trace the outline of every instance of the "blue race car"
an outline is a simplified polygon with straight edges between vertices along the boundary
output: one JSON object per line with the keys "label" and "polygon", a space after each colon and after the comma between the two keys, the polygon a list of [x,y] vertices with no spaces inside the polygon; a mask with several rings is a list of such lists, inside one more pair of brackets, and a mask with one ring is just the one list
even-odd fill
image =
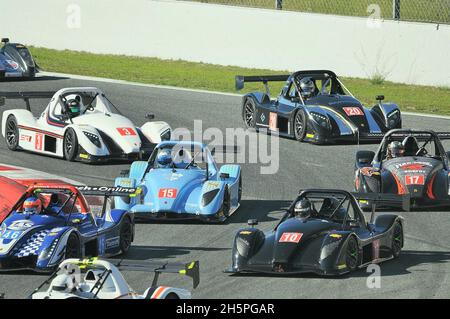
{"label": "blue race car", "polygon": [[[37,271],[50,272],[63,260],[69,258],[81,258],[95,256],[111,256],[127,252],[134,238],[134,217],[132,213],[118,209],[111,209],[111,196],[128,196],[137,190],[126,188],[97,187],[62,185],[49,185],[35,184],[28,189],[13,207],[9,215],[0,226],[0,271],[25,269]],[[85,196],[91,196],[89,205]]]}
{"label": "blue race car", "polygon": [[165,141],[157,145],[147,162],[139,161],[133,163],[129,171],[122,172],[126,176],[116,178],[115,186],[139,188],[136,197],[115,197],[115,207],[126,210],[130,210],[135,213],[136,218],[155,219],[167,219],[171,218],[190,219],[197,219],[207,222],[222,222],[237,210],[240,204],[242,189],[241,169],[239,165],[223,165],[219,170],[213,157],[215,149],[211,152],[206,145],[196,142]]}

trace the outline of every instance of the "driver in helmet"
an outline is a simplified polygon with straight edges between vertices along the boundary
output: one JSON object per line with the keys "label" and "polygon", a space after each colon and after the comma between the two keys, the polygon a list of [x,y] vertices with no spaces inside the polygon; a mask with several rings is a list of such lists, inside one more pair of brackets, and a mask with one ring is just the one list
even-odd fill
{"label": "driver in helmet", "polygon": [[171,168],[173,165],[171,150],[169,149],[163,149],[161,150],[160,150],[157,156],[158,169],[159,168]]}
{"label": "driver in helmet", "polygon": [[387,160],[400,157],[403,157],[405,152],[405,148],[403,144],[401,142],[397,141],[393,141],[388,145]]}
{"label": "driver in helmet", "polygon": [[40,199],[36,197],[33,196],[26,199],[23,204],[23,212],[29,214],[38,214],[41,212],[42,208],[42,204]]}
{"label": "driver in helmet", "polygon": [[301,95],[304,101],[305,101],[313,97],[316,91],[316,86],[312,78],[308,77],[304,77],[306,78],[302,78],[299,82],[299,87]]}
{"label": "driver in helmet", "polygon": [[82,100],[80,95],[73,94],[66,96],[66,103],[67,109],[71,117],[72,118],[76,117],[83,113],[84,113],[85,109],[84,104],[83,106]]}
{"label": "driver in helmet", "polygon": [[312,215],[313,211],[312,203],[307,199],[305,198],[296,203],[294,207],[294,216],[300,218],[308,218]]}

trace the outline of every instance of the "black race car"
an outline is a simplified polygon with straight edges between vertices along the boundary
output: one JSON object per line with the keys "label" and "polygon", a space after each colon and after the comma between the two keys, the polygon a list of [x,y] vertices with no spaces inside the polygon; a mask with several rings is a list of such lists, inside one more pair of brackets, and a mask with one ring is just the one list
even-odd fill
{"label": "black race car", "polygon": [[[263,82],[266,87],[266,93],[255,92],[244,95],[242,103],[242,115],[247,128],[266,129],[272,132],[277,132],[281,136],[295,138],[300,141],[305,141],[318,144],[326,144],[340,142],[380,142],[380,134],[395,128],[401,128],[402,122],[400,110],[396,104],[390,103],[383,103],[384,95],[377,96],[378,104],[369,109],[363,106],[342,83],[334,72],[328,70],[298,71],[290,75],[254,76],[236,76],[236,90],[243,89],[245,82]],[[269,81],[287,81],[277,99],[271,99],[268,85]],[[307,88],[311,89],[308,95],[304,94]]]}
{"label": "black race car", "polygon": [[7,78],[33,78],[38,71],[38,67],[35,62],[32,56],[30,51],[24,45],[17,43],[10,43],[8,38],[2,38],[0,43],[4,44],[0,47],[0,80]]}
{"label": "black race car", "polygon": [[[235,238],[232,251],[232,267],[224,272],[233,273],[252,272],[278,274],[290,274],[310,272],[322,275],[340,275],[372,263],[378,263],[398,256],[403,246],[403,218],[393,214],[385,214],[378,216],[373,223],[375,209],[373,210],[370,222],[366,223],[364,216],[358,205],[355,195],[343,190],[313,190],[302,190],[273,231],[265,233],[254,227],[239,230]],[[296,204],[305,199],[312,203],[312,211],[309,217],[299,218],[295,210]],[[406,203],[404,198],[393,195],[381,197],[375,194],[370,197],[374,202],[391,202]],[[257,220],[249,220],[251,226],[257,224]]]}
{"label": "black race car", "polygon": [[[450,206],[450,175],[449,164],[450,152],[446,152],[441,142],[444,139],[450,139],[450,133],[437,133],[431,130],[402,130],[397,129],[387,133],[376,152],[368,151],[358,151],[356,155],[355,172],[355,188],[357,192],[374,193],[410,194],[412,208],[422,208],[444,206]],[[390,157],[388,149],[389,145],[395,141],[400,142],[404,149],[402,156],[398,157]],[[360,201],[361,205],[364,209],[370,207],[370,201]]]}

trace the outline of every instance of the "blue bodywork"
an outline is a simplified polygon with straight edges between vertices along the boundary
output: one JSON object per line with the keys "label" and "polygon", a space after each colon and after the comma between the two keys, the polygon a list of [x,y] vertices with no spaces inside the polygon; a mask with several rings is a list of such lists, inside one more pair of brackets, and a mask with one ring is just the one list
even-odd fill
{"label": "blue bodywork", "polygon": [[[126,210],[130,210],[135,213],[136,217],[152,219],[169,218],[199,219],[212,222],[223,221],[239,208],[241,195],[241,169],[239,165],[223,165],[219,170],[209,150],[204,144],[193,142],[178,142],[170,141],[160,143],[155,149],[148,162],[139,161],[132,163],[128,176],[116,178],[115,186],[130,187],[138,187],[140,191],[137,196],[129,200],[118,197],[115,198],[115,207]],[[201,149],[205,160],[205,167],[193,166],[186,168],[186,164],[170,168],[162,168],[154,167],[154,159],[159,149],[170,148],[175,147]]]}
{"label": "blue bodywork", "polygon": [[56,213],[36,214],[29,214],[13,211],[0,227],[0,271],[10,270],[27,269],[38,271],[52,271],[65,257],[65,251],[67,240],[71,234],[75,234],[80,242],[80,258],[87,256],[111,256],[121,253],[119,242],[120,238],[120,227],[123,221],[128,217],[133,224],[133,215],[123,210],[114,209],[105,213],[99,218],[90,213],[76,213],[68,214],[60,211],[59,207],[54,207]]}

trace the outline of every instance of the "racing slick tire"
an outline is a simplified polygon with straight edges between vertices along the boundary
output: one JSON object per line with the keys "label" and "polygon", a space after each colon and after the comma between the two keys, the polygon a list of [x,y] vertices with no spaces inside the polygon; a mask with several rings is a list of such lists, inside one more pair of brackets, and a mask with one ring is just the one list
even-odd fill
{"label": "racing slick tire", "polygon": [[246,128],[255,129],[256,129],[256,106],[254,100],[251,98],[246,98],[243,105],[243,118]]}
{"label": "racing slick tire", "polygon": [[403,242],[403,228],[400,222],[397,221],[394,226],[392,242],[392,252],[393,258],[395,258],[399,257],[402,248]]}
{"label": "racing slick tire", "polygon": [[78,143],[77,136],[75,132],[72,128],[69,128],[66,132],[64,136],[63,149],[64,154],[64,158],[69,161],[74,161],[77,155],[78,151]]}
{"label": "racing slick tire", "polygon": [[75,233],[71,233],[68,239],[66,244],[65,255],[65,259],[73,258],[77,258],[77,259],[81,258],[81,247],[80,242],[76,234]]}
{"label": "racing slick tire", "polygon": [[6,124],[5,137],[5,141],[9,150],[15,151],[18,149],[19,143],[19,132],[18,128],[17,121],[14,115],[10,115],[7,119]]}
{"label": "racing slick tire", "polygon": [[178,295],[172,292],[173,293],[169,293],[165,298],[166,299],[180,299]]}
{"label": "racing slick tire", "polygon": [[294,119],[293,126],[295,139],[298,141],[302,141],[305,137],[307,128],[306,117],[305,112],[301,109],[296,112]]}
{"label": "racing slick tire", "polygon": [[242,195],[242,175],[241,173],[239,177],[238,188],[238,203],[242,202],[241,201]]}
{"label": "racing slick tire", "polygon": [[230,213],[231,205],[231,201],[230,194],[228,188],[225,188],[224,196],[221,208],[220,209],[220,210],[226,218],[228,218]]}
{"label": "racing slick tire", "polygon": [[131,245],[133,234],[133,228],[130,220],[127,216],[127,218],[125,218],[121,225],[120,230],[120,241],[119,243],[122,254],[123,254],[127,253]]}
{"label": "racing slick tire", "polygon": [[348,240],[346,245],[345,252],[345,258],[348,271],[351,272],[357,269],[359,265],[359,251],[358,244],[354,236],[351,236]]}

